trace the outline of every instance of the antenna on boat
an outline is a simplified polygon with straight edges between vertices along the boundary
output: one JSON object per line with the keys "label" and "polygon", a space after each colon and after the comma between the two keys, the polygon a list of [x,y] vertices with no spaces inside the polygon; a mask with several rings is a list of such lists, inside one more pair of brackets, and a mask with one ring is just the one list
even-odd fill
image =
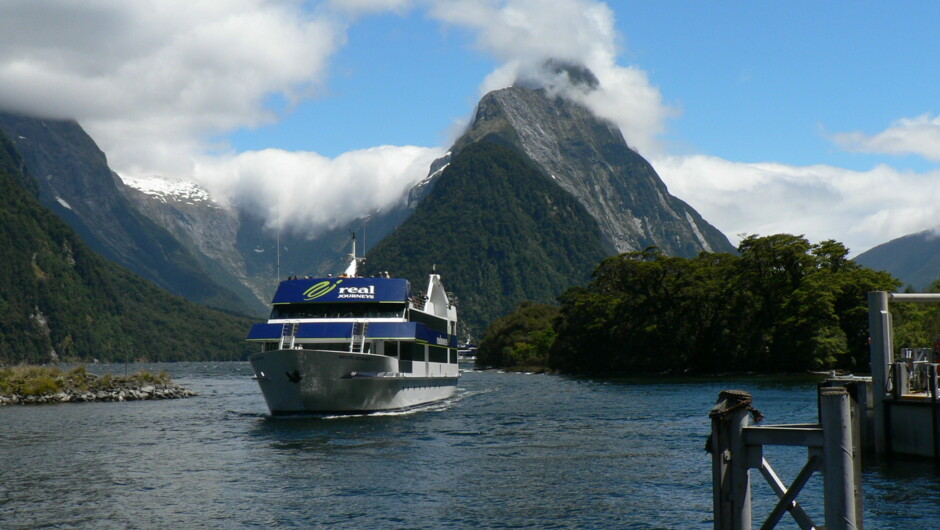
{"label": "antenna on boat", "polygon": [[353,277],[357,276],[358,272],[358,263],[359,259],[356,254],[356,236],[354,231],[350,230],[352,238],[351,245],[351,252],[349,255],[349,263],[345,272],[344,271],[344,275],[349,277]]}
{"label": "antenna on boat", "polygon": [[280,238],[279,234],[280,230],[279,205],[279,194],[276,203],[276,269],[276,279],[275,284],[278,284],[280,281]]}

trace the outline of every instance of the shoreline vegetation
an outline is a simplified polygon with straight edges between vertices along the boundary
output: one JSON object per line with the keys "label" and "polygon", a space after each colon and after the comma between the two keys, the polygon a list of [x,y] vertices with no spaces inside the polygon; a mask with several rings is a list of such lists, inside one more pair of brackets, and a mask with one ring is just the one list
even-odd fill
{"label": "shoreline vegetation", "polygon": [[109,373],[99,376],[88,372],[83,364],[65,372],[56,366],[19,365],[10,367],[0,367],[0,406],[16,405],[66,403],[73,402],[115,402],[145,400],[187,398],[198,394],[172,381],[169,375],[164,371],[155,374],[142,370],[130,376],[115,376]]}
{"label": "shoreline vegetation", "polygon": [[[703,252],[692,258],[667,256],[654,247],[610,257],[598,265],[589,284],[567,289],[554,304],[523,302],[511,313],[490,323],[479,345],[475,365],[500,368],[525,367],[528,372],[542,369],[573,375],[606,376],[653,374],[672,375],[700,375],[714,373],[794,373],[828,371],[869,372],[868,291],[896,291],[902,284],[888,273],[866,268],[848,258],[848,248],[832,239],[814,245],[802,236],[778,234],[762,237],[754,235],[743,238],[736,254]],[[929,345],[940,333],[940,310],[892,308],[897,322],[895,342],[900,345]]]}

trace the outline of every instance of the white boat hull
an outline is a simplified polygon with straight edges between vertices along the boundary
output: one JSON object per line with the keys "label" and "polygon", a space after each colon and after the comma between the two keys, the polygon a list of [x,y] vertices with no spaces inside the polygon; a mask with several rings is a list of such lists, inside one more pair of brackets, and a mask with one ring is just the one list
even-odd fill
{"label": "white boat hull", "polygon": [[398,360],[392,357],[362,353],[301,349],[289,349],[255,353],[248,357],[269,409],[273,415],[313,413],[362,413],[402,409],[445,399],[455,394],[458,379],[456,375],[419,376],[407,374],[398,374]]}

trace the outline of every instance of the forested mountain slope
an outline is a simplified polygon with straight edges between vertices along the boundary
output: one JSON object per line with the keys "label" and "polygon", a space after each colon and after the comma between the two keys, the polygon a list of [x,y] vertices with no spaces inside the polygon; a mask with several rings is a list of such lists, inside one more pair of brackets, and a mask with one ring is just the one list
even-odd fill
{"label": "forested mountain slope", "polygon": [[206,305],[247,313],[254,309],[207,274],[191,252],[168,232],[140,213],[119,190],[124,185],[109,167],[105,155],[77,122],[66,120],[47,120],[0,112],[0,128],[12,142],[39,189],[38,200],[72,227],[89,246],[107,258],[166,289]]}
{"label": "forested mountain slope", "polygon": [[458,297],[461,320],[469,332],[478,336],[489,321],[511,311],[523,300],[551,302],[569,286],[584,282],[598,261],[614,251],[602,238],[596,222],[575,198],[556,184],[526,157],[494,137],[467,146],[455,157],[409,218],[367,254],[366,272],[386,271],[409,279],[415,289],[425,289],[432,266],[443,276],[444,285]]}
{"label": "forested mountain slope", "polygon": [[27,166],[9,138],[0,131],[0,323],[0,363],[30,362],[144,359],[150,360],[241,359],[246,352],[244,337],[249,324],[247,319],[208,309],[167,292],[105,259],[90,249],[76,232],[38,201],[32,177],[23,173]]}
{"label": "forested mountain slope", "polygon": [[904,284],[912,287],[916,290],[921,291],[926,289],[940,278],[940,238],[935,230],[928,230],[901,237],[875,247],[861,254],[855,258],[857,262],[872,268],[889,272],[899,278]]}

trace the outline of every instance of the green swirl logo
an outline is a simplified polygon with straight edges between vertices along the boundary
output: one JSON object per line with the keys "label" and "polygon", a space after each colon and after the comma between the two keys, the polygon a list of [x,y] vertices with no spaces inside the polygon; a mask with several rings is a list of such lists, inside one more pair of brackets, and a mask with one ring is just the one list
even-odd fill
{"label": "green swirl logo", "polygon": [[318,283],[310,287],[303,293],[305,298],[307,301],[319,298],[334,290],[343,280],[339,279],[334,282],[327,280]]}

